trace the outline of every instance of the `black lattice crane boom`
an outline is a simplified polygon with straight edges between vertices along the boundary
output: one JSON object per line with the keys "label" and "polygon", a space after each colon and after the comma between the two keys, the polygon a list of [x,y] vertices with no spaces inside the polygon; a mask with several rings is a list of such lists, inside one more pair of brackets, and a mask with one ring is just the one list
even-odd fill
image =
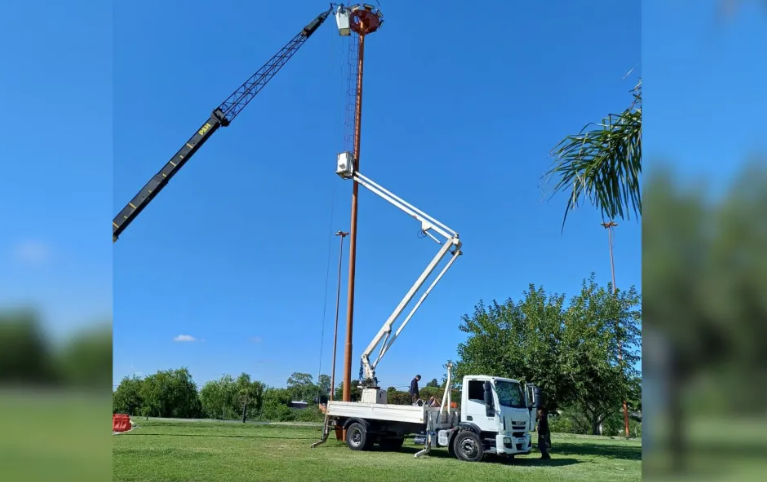
{"label": "black lattice crane boom", "polygon": [[228,126],[234,119],[290,59],[327,18],[332,10],[332,8],[320,14],[305,27],[278,52],[216,108],[212,112],[209,118],[163,167],[134,197],[118,214],[113,220],[113,243],[120,235],[127,227],[146,207],[180,169],[219,128]]}

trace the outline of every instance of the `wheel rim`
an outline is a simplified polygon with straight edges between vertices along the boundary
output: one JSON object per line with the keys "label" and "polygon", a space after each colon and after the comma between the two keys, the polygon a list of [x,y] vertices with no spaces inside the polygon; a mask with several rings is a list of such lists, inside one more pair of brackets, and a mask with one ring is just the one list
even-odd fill
{"label": "wheel rim", "polygon": [[475,441],[471,438],[467,438],[462,441],[460,445],[460,449],[463,455],[464,455],[468,458],[473,458],[477,456],[478,452],[478,447]]}
{"label": "wheel rim", "polygon": [[350,437],[351,442],[354,446],[358,446],[361,444],[362,440],[362,434],[360,430],[358,429],[353,429],[351,435],[351,439]]}

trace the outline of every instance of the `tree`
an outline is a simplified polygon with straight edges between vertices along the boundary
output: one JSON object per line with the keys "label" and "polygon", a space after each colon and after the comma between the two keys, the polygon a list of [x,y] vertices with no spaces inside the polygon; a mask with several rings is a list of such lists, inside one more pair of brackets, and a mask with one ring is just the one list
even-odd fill
{"label": "tree", "polygon": [[547,294],[543,288],[530,284],[521,301],[515,303],[511,298],[501,305],[494,300],[488,307],[481,301],[476,305],[473,315],[463,315],[459,329],[468,335],[467,339],[457,347],[459,359],[454,365],[454,376],[456,383],[468,374],[488,373],[499,376],[519,379],[524,382],[534,382],[547,392],[550,409],[555,410],[559,404],[573,399],[573,388],[569,377],[561,368],[559,362],[562,357],[559,341],[562,337],[564,313],[564,295]]}
{"label": "tree", "polygon": [[552,151],[555,165],[545,174],[558,179],[553,194],[563,191],[570,191],[562,224],[563,228],[570,210],[575,209],[584,198],[599,209],[603,218],[611,220],[617,218],[629,218],[632,210],[636,216],[641,216],[642,203],[639,179],[642,168],[641,136],[642,132],[642,83],[641,78],[632,90],[633,100],[629,107],[619,114],[610,114],[598,124],[588,123],[578,134],[566,136]]}
{"label": "tree", "polygon": [[426,387],[439,387],[440,385],[437,379],[435,378],[434,378],[426,384]]}
{"label": "tree", "polygon": [[[546,406],[553,411],[564,406],[577,406],[588,414],[593,428],[599,426],[607,413],[619,406],[623,396],[629,393],[629,381],[636,371],[633,367],[638,358],[639,333],[637,323],[640,313],[637,307],[639,298],[634,288],[613,293],[610,284],[607,288],[596,285],[593,274],[588,280],[584,280],[581,292],[565,304],[565,295],[545,293],[545,289],[531,285],[519,302],[508,299],[503,305],[493,301],[489,307],[479,302],[472,316],[464,315],[460,329],[469,335],[458,347],[459,360],[455,365],[455,375],[458,380],[465,375],[482,373],[518,379],[524,383],[534,383],[542,388],[546,394]],[[623,343],[623,362],[617,360],[618,339]]]}
{"label": "tree", "polygon": [[319,394],[322,396],[329,396],[331,389],[331,380],[330,376],[325,374],[321,374],[318,378],[318,384],[317,382]]}
{"label": "tree", "polygon": [[112,327],[111,322],[94,328],[89,327],[75,334],[65,345],[57,357],[57,365],[61,380],[70,386],[97,388],[111,382],[112,376],[110,367],[112,359]]}
{"label": "tree", "polygon": [[21,311],[5,312],[0,315],[0,376],[0,382],[7,384],[36,384],[45,385],[55,383],[57,378],[50,346],[42,330],[38,315],[32,311]]}
{"label": "tree", "polygon": [[565,314],[565,328],[563,332],[562,366],[570,374],[573,390],[573,402],[588,416],[594,436],[600,434],[602,424],[634,390],[632,383],[639,374],[634,366],[639,361],[640,339],[639,323],[641,314],[638,308],[639,297],[634,286],[625,292],[619,290],[614,293],[610,284],[606,288],[598,286],[593,275],[582,284],[581,292],[572,298]]}
{"label": "tree", "polygon": [[200,391],[201,406],[206,416],[216,419],[232,419],[237,411],[236,406],[237,404],[238,388],[234,380],[231,375],[225,374],[220,379],[207,382]]}
{"label": "tree", "polygon": [[179,368],[181,369],[160,371],[145,378],[142,387],[141,394],[147,412],[158,417],[189,418],[196,418],[202,414],[202,406],[196,385],[192,378],[191,374],[187,368]]}
{"label": "tree", "polygon": [[143,398],[141,394],[143,381],[142,379],[134,375],[133,377],[124,377],[121,381],[113,395],[113,413],[121,413],[131,415],[136,415],[140,414],[143,407]]}
{"label": "tree", "polygon": [[317,386],[314,383],[312,375],[305,373],[295,372],[287,379],[287,389],[294,400],[298,400],[309,401],[314,399],[318,392]]}
{"label": "tree", "polygon": [[256,412],[260,411],[262,405],[265,388],[264,384],[258,381],[251,381],[250,376],[243,372],[238,378],[235,384],[238,402],[242,407],[242,422],[245,423],[247,418],[249,403],[251,406],[252,411]]}
{"label": "tree", "polygon": [[[362,392],[359,380],[352,379],[350,385],[350,397],[351,401],[357,401],[361,399]],[[340,401],[343,400],[343,383],[339,383],[334,394],[334,400]]]}
{"label": "tree", "polygon": [[263,404],[260,418],[264,420],[268,420],[291,421],[295,419],[295,412],[289,408],[292,397],[290,393],[287,389],[277,388],[270,388],[265,391]]}

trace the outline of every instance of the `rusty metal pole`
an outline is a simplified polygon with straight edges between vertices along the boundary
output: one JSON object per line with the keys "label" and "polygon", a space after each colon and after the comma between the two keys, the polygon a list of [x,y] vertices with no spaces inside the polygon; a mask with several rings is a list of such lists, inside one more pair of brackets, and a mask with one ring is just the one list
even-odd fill
{"label": "rusty metal pole", "polygon": [[[343,390],[343,401],[350,401],[351,397],[352,336],[353,332],[353,320],[356,256],[356,245],[358,206],[358,184],[355,179],[353,183],[351,214],[349,252],[349,261],[347,307],[347,320],[344,365]],[[353,152],[355,173],[359,171],[362,101],[362,89],[364,54],[364,46],[365,34],[359,34],[357,76],[357,82],[355,107],[354,142]]]}
{"label": "rusty metal pole", "polygon": [[[613,251],[613,235],[612,228],[618,225],[612,221],[611,221],[606,223],[602,223],[602,226],[608,230],[608,234],[611,266],[612,282],[613,294],[617,290],[616,286]],[[630,437],[629,419],[626,399],[624,398],[622,402],[622,405],[624,417],[624,429],[626,438]],[[620,362],[622,359],[622,342],[619,338],[618,343],[618,358]]]}
{"label": "rusty metal pole", "polygon": [[348,232],[338,231],[335,236],[340,236],[340,247],[338,267],[337,293],[336,302],[335,325],[334,333],[333,352],[332,364],[330,400],[334,400],[335,384],[335,380],[337,349],[338,325],[340,302],[341,280],[342,263],[344,238],[349,234]]}

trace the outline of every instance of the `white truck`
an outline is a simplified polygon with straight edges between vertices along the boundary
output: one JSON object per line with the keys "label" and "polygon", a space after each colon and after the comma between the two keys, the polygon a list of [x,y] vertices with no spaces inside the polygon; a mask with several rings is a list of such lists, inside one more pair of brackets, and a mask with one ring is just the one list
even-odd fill
{"label": "white truck", "polygon": [[[433,288],[461,253],[462,244],[457,233],[356,171],[353,155],[347,151],[338,155],[336,173],[345,179],[352,179],[421,222],[421,231],[442,246],[439,251],[386,321],[361,356],[364,371],[361,402],[329,401],[325,410],[325,420],[322,439],[312,445],[312,449],[325,442],[331,431],[346,430],[345,441],[351,450],[368,450],[376,443],[385,450],[399,450],[407,435],[425,433],[425,448],[414,455],[417,457],[428,453],[433,446],[446,447],[450,453],[464,461],[480,461],[487,454],[509,455],[528,454],[532,450],[531,432],[535,430],[537,407],[540,398],[538,388],[529,384],[524,387],[518,380],[486,375],[471,375],[463,378],[460,410],[452,408],[450,390],[446,388],[441,404],[437,408],[421,403],[414,405],[387,404],[387,392],[381,389],[375,374],[375,368]],[[449,251],[452,256],[423,294],[396,331],[392,334],[393,325]],[[380,344],[380,351],[376,359],[371,362],[371,354]],[[447,387],[451,386],[451,366],[448,364]],[[442,236],[444,240],[440,241],[432,232]]]}

